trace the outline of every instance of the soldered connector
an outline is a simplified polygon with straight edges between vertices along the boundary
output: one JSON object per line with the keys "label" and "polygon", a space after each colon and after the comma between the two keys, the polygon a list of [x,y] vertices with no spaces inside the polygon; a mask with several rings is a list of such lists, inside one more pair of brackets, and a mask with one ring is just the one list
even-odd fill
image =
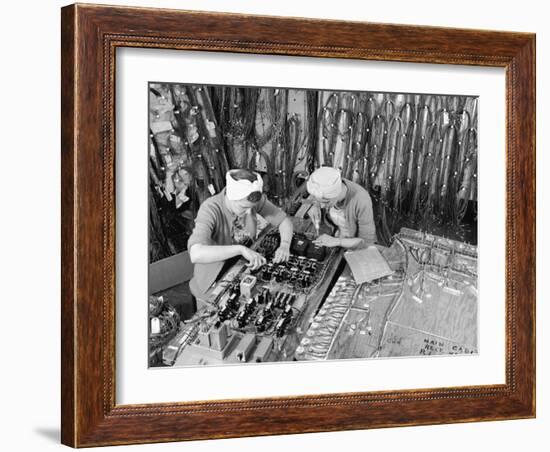
{"label": "soldered connector", "polygon": [[249,319],[249,313],[244,310],[241,310],[237,315],[236,320],[239,327],[242,328],[248,323]]}
{"label": "soldered connector", "polygon": [[284,335],[290,323],[292,315],[288,315],[290,316],[281,316],[281,317],[277,322],[275,329],[276,335],[278,337],[280,337]]}

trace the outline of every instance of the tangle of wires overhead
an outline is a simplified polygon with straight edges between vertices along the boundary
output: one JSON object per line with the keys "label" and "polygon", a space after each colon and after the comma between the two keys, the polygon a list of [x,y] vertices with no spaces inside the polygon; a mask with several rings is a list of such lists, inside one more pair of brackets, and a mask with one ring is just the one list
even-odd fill
{"label": "tangle of wires overhead", "polygon": [[379,241],[389,243],[391,236],[405,225],[427,230],[438,228],[449,231],[460,237],[469,201],[476,201],[477,135],[477,98],[460,96],[388,94],[376,93],[342,93],[322,92],[319,116],[316,166],[327,165],[340,169],[343,175],[365,187],[373,198]]}
{"label": "tangle of wires overhead", "polygon": [[[230,168],[251,168],[264,176],[264,189],[271,200],[286,209],[296,190],[316,167],[329,165],[340,169],[343,176],[365,187],[373,199],[379,242],[387,243],[402,226],[431,231],[451,231],[457,239],[465,233],[465,216],[471,215],[477,196],[477,98],[461,96],[338,92],[307,90],[166,84],[150,84],[150,183],[154,206],[166,206],[166,200],[184,212],[191,223],[201,202],[222,190],[225,184],[225,172]],[[156,256],[166,256],[183,250],[164,236],[161,226],[165,223],[166,211],[153,221]]]}

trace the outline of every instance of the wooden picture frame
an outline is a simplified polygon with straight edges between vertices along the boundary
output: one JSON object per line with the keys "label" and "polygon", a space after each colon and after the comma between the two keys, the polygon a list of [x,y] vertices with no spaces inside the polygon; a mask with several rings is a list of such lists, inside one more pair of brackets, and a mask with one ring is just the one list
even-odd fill
{"label": "wooden picture frame", "polygon": [[[77,4],[62,8],[62,369],[62,443],[75,447],[188,440],[460,422],[526,418],[535,417],[535,34],[519,33],[196,12]],[[115,50],[120,47],[138,47],[375,60],[502,67],[506,74],[506,383],[498,385],[337,394],[308,396],[134,405],[115,404],[115,95]]]}

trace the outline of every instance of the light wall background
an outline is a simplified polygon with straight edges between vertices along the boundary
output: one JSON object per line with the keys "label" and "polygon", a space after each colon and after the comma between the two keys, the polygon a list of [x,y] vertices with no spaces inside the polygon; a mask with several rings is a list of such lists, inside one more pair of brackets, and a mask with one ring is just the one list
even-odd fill
{"label": "light wall background", "polygon": [[[0,329],[3,347],[0,386],[1,449],[13,451],[61,450],[59,440],[60,394],[59,382],[60,354],[60,237],[60,101],[60,8],[66,2],[29,0],[7,3],[2,6],[0,92],[1,155],[0,194],[1,198],[0,271],[2,310]],[[118,447],[117,451],[129,450],[248,451],[310,450],[329,451],[363,450],[456,451],[487,449],[503,452],[521,450],[542,451],[548,448],[547,434],[550,427],[548,356],[550,310],[545,300],[550,289],[546,251],[550,251],[549,242],[550,215],[547,207],[550,194],[550,179],[545,173],[550,164],[548,132],[544,126],[549,123],[550,32],[547,26],[548,13],[545,3],[536,0],[488,2],[465,0],[459,3],[435,1],[413,2],[406,0],[383,2],[279,0],[275,2],[244,0],[181,1],[171,0],[112,0],[118,4],[289,16],[296,16],[533,32],[537,33],[538,229],[538,279],[537,336],[538,417],[534,420],[512,421],[269,437],[125,447]]]}

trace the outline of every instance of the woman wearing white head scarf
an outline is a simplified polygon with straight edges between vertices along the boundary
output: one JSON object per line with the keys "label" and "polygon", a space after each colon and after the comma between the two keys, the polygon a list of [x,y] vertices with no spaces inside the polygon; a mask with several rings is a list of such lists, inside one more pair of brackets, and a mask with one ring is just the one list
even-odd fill
{"label": "woman wearing white head scarf", "polygon": [[236,169],[226,172],[226,187],[219,193],[207,199],[201,204],[195,222],[194,230],[188,241],[188,248],[191,261],[194,265],[194,275],[190,282],[190,288],[196,299],[203,299],[207,290],[216,279],[223,267],[224,263],[230,259],[240,256],[246,259],[252,269],[257,269],[267,261],[262,255],[248,248],[256,238],[257,230],[257,214],[261,215],[269,224],[278,227],[281,238],[281,243],[273,258],[274,262],[286,261],[290,254],[290,245],[293,233],[292,223],[283,211],[271,203],[262,192],[263,182],[260,174],[244,169]]}
{"label": "woman wearing white head scarf", "polygon": [[306,184],[307,191],[312,195],[314,202],[308,213],[318,231],[321,218],[321,210],[325,209],[328,217],[335,226],[337,231],[334,237],[324,233],[316,239],[315,243],[321,245],[329,247],[339,246],[345,248],[362,248],[374,243],[376,239],[376,233],[372,207],[372,202],[369,194],[363,187],[347,179],[342,179],[340,172],[336,169],[331,167],[320,167],[310,175]]}

